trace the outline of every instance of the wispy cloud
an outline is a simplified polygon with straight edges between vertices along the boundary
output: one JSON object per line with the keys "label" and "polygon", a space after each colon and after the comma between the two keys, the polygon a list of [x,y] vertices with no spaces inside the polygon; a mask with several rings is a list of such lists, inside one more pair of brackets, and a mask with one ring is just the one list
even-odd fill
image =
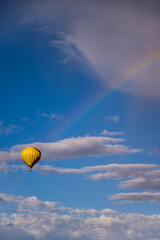
{"label": "wispy cloud", "polygon": [[60,52],[63,57],[62,60],[63,58],[62,62],[66,63],[67,62],[73,58],[79,60],[81,59],[79,55],[81,54],[79,53],[77,48],[75,46],[70,39],[71,38],[73,37],[71,36],[70,36],[61,31],[56,31],[57,40],[53,40],[51,43],[52,46],[56,46],[60,51]]}
{"label": "wispy cloud", "polygon": [[113,136],[122,135],[125,133],[123,131],[113,132],[111,132],[107,130],[102,130],[104,131],[100,132],[100,135],[107,136]]}
{"label": "wispy cloud", "polygon": [[37,148],[41,150],[42,154],[42,160],[58,160],[73,158],[98,156],[113,155],[117,155],[130,154],[139,153],[143,151],[143,149],[131,148],[127,146],[118,143],[120,143],[126,140],[120,138],[116,138],[97,136],[84,136],[86,137],[68,138],[54,142],[49,143],[37,142],[30,144],[16,145],[12,147],[7,151],[0,151],[0,161],[9,161],[7,162],[21,161],[21,152],[25,147],[32,146]]}
{"label": "wispy cloud", "polygon": [[155,154],[159,156],[160,156],[160,147],[155,147],[151,149],[149,153],[149,155],[154,155]]}
{"label": "wispy cloud", "polygon": [[9,172],[15,172],[19,170],[26,170],[27,169],[24,165],[20,164],[22,165],[18,164],[20,165],[12,164],[8,164],[5,162],[1,162],[0,167],[0,172],[4,172],[2,173],[7,174]]}
{"label": "wispy cloud", "polygon": [[106,115],[105,120],[113,121],[112,122],[116,123],[120,121],[120,117],[117,115],[115,116],[107,116]]}
{"label": "wispy cloud", "polygon": [[11,124],[5,125],[3,121],[0,121],[0,135],[7,135],[17,133],[21,131],[21,127]]}
{"label": "wispy cloud", "polygon": [[[59,49],[64,61],[72,58],[77,59],[81,58],[86,64],[86,61],[95,69],[102,79],[102,84],[108,88],[124,91],[128,93],[145,95],[159,98],[160,81],[158,81],[159,77],[159,63],[157,60],[159,53],[159,46],[160,38],[159,23],[160,19],[159,12],[159,1],[155,0],[154,3],[150,1],[130,1],[125,0],[121,2],[117,1],[93,1],[91,8],[89,1],[83,0],[79,2],[75,2],[71,0],[54,1],[46,0],[44,5],[43,0],[37,1],[28,1],[22,4],[22,2],[17,0],[17,8],[12,4],[11,10],[19,16],[18,23],[24,26],[27,24],[37,24],[40,31],[45,31],[50,37],[50,41],[55,47]],[[127,81],[129,84],[122,84]],[[154,64],[150,64],[153,60]]]}
{"label": "wispy cloud", "polygon": [[[99,165],[86,167],[78,168],[80,169],[69,168],[65,168],[53,167],[49,165],[44,165],[42,166],[38,165],[38,166],[34,168],[39,171],[41,171],[45,173],[51,173],[70,174],[79,174],[90,173],[90,175],[86,177],[94,180],[113,179],[119,179],[132,178],[130,177],[135,178],[141,176],[147,175],[146,177],[148,177],[148,175],[146,174],[154,175],[157,170],[158,166],[159,165],[151,164],[121,164],[113,163],[115,164]],[[92,174],[95,172],[101,172],[99,173]]]}
{"label": "wispy cloud", "polygon": [[21,120],[24,122],[29,122],[29,119],[26,117],[25,117]]}
{"label": "wispy cloud", "polygon": [[137,239],[142,240],[160,239],[160,234],[159,230],[160,226],[160,220],[159,215],[148,215],[132,213],[127,214],[123,214],[111,209],[103,209],[99,210],[95,209],[76,208],[63,206],[60,203],[40,200],[35,196],[31,196],[27,198],[21,196],[17,196],[0,193],[0,201],[2,208],[8,206],[8,207],[15,206],[16,212],[7,214],[0,213],[0,236],[4,239],[8,239],[7,236],[12,236],[12,240],[23,239],[38,239],[42,240],[46,239],[50,240],[54,238],[58,240],[67,240],[71,239],[75,240],[90,239],[94,240],[98,239],[103,240],[109,239],[120,240],[129,239],[133,240]]}
{"label": "wispy cloud", "polygon": [[42,117],[50,119],[60,119],[63,117],[61,115],[54,113],[44,113],[46,112],[41,113],[39,110],[37,113],[39,117]]}

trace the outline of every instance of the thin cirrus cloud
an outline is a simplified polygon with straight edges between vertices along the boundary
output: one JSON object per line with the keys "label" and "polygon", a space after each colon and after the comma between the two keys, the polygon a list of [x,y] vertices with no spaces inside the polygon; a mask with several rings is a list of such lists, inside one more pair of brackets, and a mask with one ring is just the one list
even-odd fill
{"label": "thin cirrus cloud", "polygon": [[160,147],[154,147],[150,150],[149,155],[154,155],[155,154],[159,156],[160,156]]}
{"label": "thin cirrus cloud", "polygon": [[105,120],[113,121],[112,122],[116,123],[120,121],[120,117],[117,115],[115,116],[107,116],[106,115]]}
{"label": "thin cirrus cloud", "polygon": [[[159,22],[159,18],[156,6],[151,8],[150,4],[143,3],[141,5],[137,0],[134,5],[130,2],[122,1],[120,4],[117,0],[116,4],[102,1],[100,5],[94,2],[91,9],[85,4],[87,14],[86,18],[79,19],[75,24],[71,26],[72,31],[64,36],[60,40],[62,47],[60,48],[63,53],[64,49],[64,46],[69,47],[73,46],[77,48],[100,75],[102,79],[103,84],[111,88],[131,93],[150,96],[159,98],[159,94],[160,84],[158,80],[159,78],[159,64],[157,61],[159,54],[159,43],[160,39]],[[153,62],[157,62],[154,64],[150,64]],[[128,82],[128,85],[123,83]]]}
{"label": "thin cirrus cloud", "polygon": [[107,136],[113,136],[122,135],[125,133],[123,131],[113,132],[111,132],[107,130],[102,130],[104,131],[100,132],[100,135]]}
{"label": "thin cirrus cloud", "polygon": [[83,137],[76,137],[68,138],[54,142],[49,143],[37,142],[31,144],[17,145],[16,145],[12,147],[7,151],[0,151],[0,161],[11,162],[16,162],[21,161],[21,151],[26,147],[32,146],[37,148],[41,150],[42,154],[42,160],[59,160],[72,158],[100,156],[111,155],[118,155],[139,153],[143,151],[143,149],[131,148],[125,145],[119,144],[120,143],[124,141],[126,141],[122,138],[117,138],[97,136],[87,136]]}
{"label": "thin cirrus cloud", "polygon": [[[86,63],[87,61],[101,77],[102,84],[110,88],[125,92],[160,98],[159,91],[160,87],[159,74],[159,61],[158,63],[160,48],[159,50],[160,35],[159,24],[160,20],[159,9],[159,0],[151,1],[118,1],[92,1],[92,8],[89,1],[83,0],[79,2],[70,0],[54,1],[47,0],[45,1],[31,1],[23,2],[16,0],[16,4],[11,4],[10,11],[13,11],[14,21],[18,21],[19,26],[24,27],[29,24],[35,29],[35,22],[38,26],[39,31],[45,31],[50,37],[50,46],[52,45],[60,50],[61,54],[65,56],[64,59],[66,61],[71,58],[80,59]],[[8,18],[3,20],[7,22]]]}
{"label": "thin cirrus cloud", "polygon": [[[103,209],[99,210],[95,209],[82,209],[63,206],[56,202],[44,201],[39,200],[36,196],[30,196],[26,198],[22,196],[17,196],[0,193],[0,201],[2,209],[9,207],[11,212],[7,214],[0,213],[0,236],[4,239],[8,239],[8,235],[12,236],[12,240],[23,239],[38,239],[42,240],[46,239],[50,240],[54,238],[58,240],[67,240],[71,239],[76,240],[90,239],[95,240],[99,239],[102,240],[110,239],[119,240],[129,239],[133,240],[137,239],[141,240],[160,239],[160,220],[159,215],[145,215],[133,213],[123,214],[111,209]],[[12,208],[14,204],[14,213],[12,213]]]}
{"label": "thin cirrus cloud", "polygon": [[11,124],[5,125],[3,121],[0,121],[0,135],[7,135],[17,133],[21,131],[21,127],[17,126],[13,124]]}
{"label": "thin cirrus cloud", "polygon": [[39,117],[42,117],[50,119],[60,119],[63,117],[61,115],[54,113],[47,113],[38,111],[37,113]]}

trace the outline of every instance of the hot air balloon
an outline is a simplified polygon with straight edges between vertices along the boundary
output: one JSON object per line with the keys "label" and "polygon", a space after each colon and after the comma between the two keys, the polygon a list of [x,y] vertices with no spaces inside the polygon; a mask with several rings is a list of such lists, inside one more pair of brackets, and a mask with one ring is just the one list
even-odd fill
{"label": "hot air balloon", "polygon": [[23,148],[22,154],[21,152],[22,158],[26,164],[30,167],[30,172],[32,168],[38,161],[39,161],[41,157],[41,153],[40,150],[36,149],[38,148],[32,147],[28,147],[24,149]]}

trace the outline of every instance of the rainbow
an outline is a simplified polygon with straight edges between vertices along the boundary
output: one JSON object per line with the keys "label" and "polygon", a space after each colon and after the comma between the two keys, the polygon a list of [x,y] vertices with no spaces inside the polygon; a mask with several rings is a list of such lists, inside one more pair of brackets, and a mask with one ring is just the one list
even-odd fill
{"label": "rainbow", "polygon": [[63,134],[68,134],[69,132],[77,127],[90,116],[98,110],[101,105],[114,94],[118,91],[125,91],[125,89],[130,87],[132,83],[136,80],[140,81],[144,81],[149,78],[153,78],[154,74],[157,74],[157,70],[159,73],[160,69],[159,65],[160,57],[160,49],[157,50],[151,53],[151,54],[147,56],[137,63],[131,66],[131,67],[125,77],[116,85],[111,89],[110,90],[99,93],[93,98],[93,95],[85,104],[80,107],[76,113],[74,113],[74,116],[72,116],[73,119],[71,124],[66,128],[62,130]]}

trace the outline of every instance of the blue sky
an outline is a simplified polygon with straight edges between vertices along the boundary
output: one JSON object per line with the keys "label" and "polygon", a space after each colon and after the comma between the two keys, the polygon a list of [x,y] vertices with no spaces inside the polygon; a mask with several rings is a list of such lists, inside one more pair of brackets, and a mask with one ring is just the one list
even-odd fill
{"label": "blue sky", "polygon": [[[0,99],[1,103],[0,122],[0,224],[0,234],[2,240],[15,239],[49,239],[64,240],[73,239],[126,240],[130,239],[151,240],[158,240],[160,236],[159,229],[160,225],[159,214],[160,190],[160,167],[159,163],[160,155],[160,84],[159,73],[160,57],[159,6],[158,1],[133,2],[127,1],[118,2],[104,1],[50,1],[16,1],[2,1],[0,7],[0,57]],[[28,168],[21,158],[21,151],[28,146],[37,147],[42,153],[42,158],[30,173]]]}

